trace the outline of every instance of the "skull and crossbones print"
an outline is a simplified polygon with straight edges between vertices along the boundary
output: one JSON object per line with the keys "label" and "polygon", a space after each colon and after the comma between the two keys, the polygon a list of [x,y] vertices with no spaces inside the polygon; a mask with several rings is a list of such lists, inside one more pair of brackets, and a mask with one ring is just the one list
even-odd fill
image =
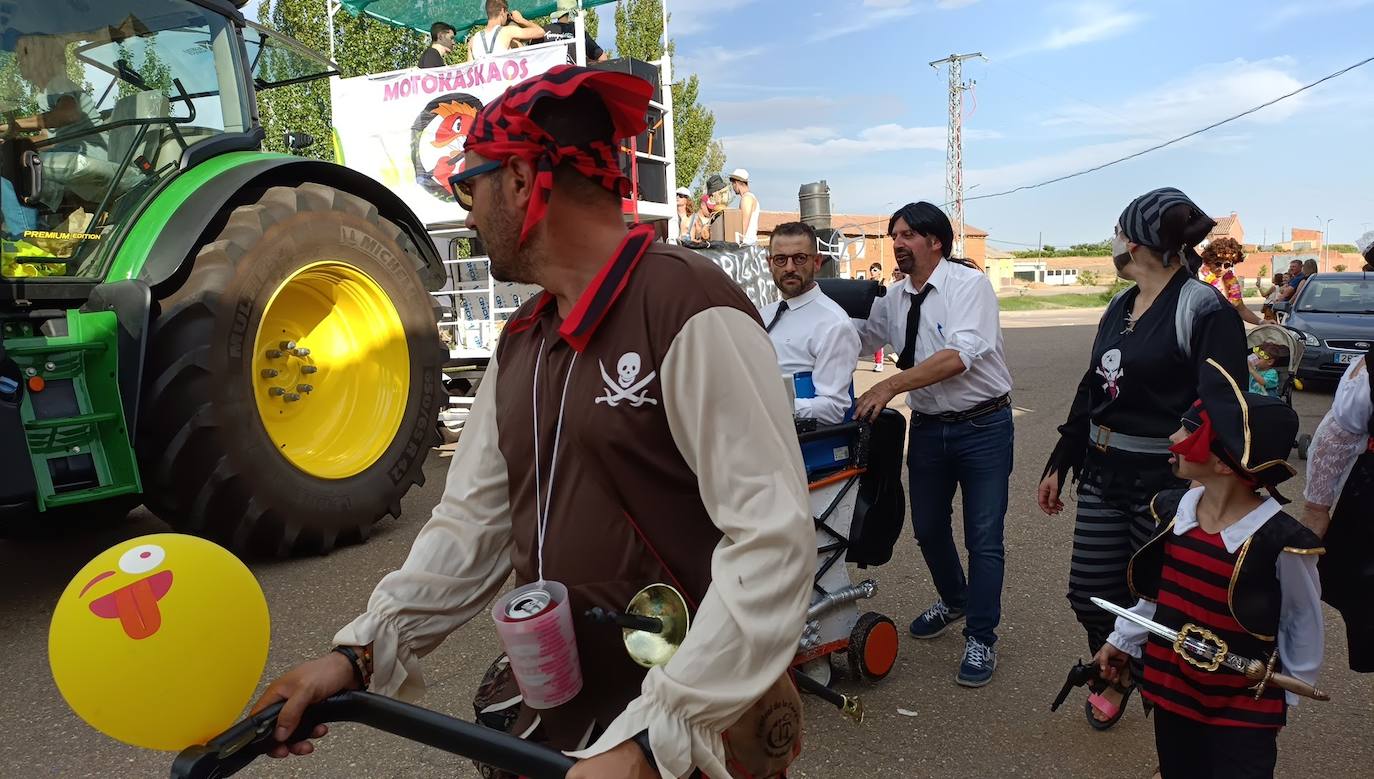
{"label": "skull and crossbones print", "polygon": [[605,386],[603,390],[605,394],[595,398],[595,403],[604,403],[609,407],[616,407],[622,402],[626,402],[631,406],[637,408],[647,404],[657,405],[657,400],[648,397],[647,385],[656,377],[656,371],[651,371],[642,379],[637,378],[643,367],[640,355],[636,352],[627,352],[621,356],[616,366],[616,374],[614,378],[607,370],[603,361],[598,361]]}

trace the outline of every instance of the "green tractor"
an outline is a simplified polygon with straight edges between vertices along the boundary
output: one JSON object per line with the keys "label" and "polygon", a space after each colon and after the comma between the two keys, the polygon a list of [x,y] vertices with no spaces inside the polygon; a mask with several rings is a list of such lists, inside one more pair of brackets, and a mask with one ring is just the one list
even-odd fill
{"label": "green tractor", "polygon": [[402,495],[423,480],[421,466],[435,438],[444,358],[431,291],[443,283],[443,264],[419,219],[396,196],[369,177],[338,165],[260,151],[263,135],[256,104],[258,91],[332,75],[336,66],[296,42],[248,22],[229,0],[35,0],[0,5],[0,206],[0,328],[0,535],[24,535],[86,524],[143,503],[177,530],[206,536],[240,551],[271,555],[308,554],[363,540],[382,516],[399,514]]}

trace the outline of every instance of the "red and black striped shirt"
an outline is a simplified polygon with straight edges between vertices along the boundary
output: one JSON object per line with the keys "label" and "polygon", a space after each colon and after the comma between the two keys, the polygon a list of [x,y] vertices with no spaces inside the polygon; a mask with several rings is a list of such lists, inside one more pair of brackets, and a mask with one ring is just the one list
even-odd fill
{"label": "red and black striped shirt", "polygon": [[[1239,554],[1228,552],[1220,534],[1209,534],[1196,526],[1181,536],[1166,536],[1155,621],[1177,629],[1188,622],[1209,629],[1225,641],[1232,653],[1263,660],[1276,650],[1274,639],[1264,640],[1244,630],[1232,615],[1228,595]],[[1247,677],[1224,668],[1212,673],[1193,666],[1173,650],[1172,643],[1151,634],[1143,655],[1144,672],[1142,692],[1151,702],[1172,713],[1204,723],[1231,727],[1280,728],[1286,723],[1286,705],[1282,689],[1270,685],[1256,701]]]}

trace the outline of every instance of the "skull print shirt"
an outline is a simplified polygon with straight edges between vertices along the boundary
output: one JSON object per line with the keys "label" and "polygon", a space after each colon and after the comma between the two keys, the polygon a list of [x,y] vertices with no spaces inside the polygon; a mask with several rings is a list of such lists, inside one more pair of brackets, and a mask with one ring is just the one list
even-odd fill
{"label": "skull print shirt", "polygon": [[1063,474],[1082,465],[1088,445],[1090,424],[1120,434],[1165,440],[1179,428],[1181,415],[1197,400],[1199,377],[1215,374],[1198,370],[1210,359],[1216,360],[1243,388],[1247,377],[1245,332],[1238,314],[1214,288],[1180,270],[1170,280],[1154,302],[1138,318],[1133,314],[1139,290],[1134,285],[1115,296],[1104,312],[1093,345],[1089,364],[1079,383],[1067,421],[1058,428],[1062,438],[1045,469]]}
{"label": "skull print shirt", "polygon": [[[505,328],[453,458],[444,497],[418,538],[404,567],[381,581],[365,613],[336,637],[341,643],[374,641],[376,691],[412,694],[420,689],[418,660],[461,623],[479,613],[513,569],[518,585],[539,579],[539,503],[547,500],[542,576],[569,587],[584,681],[580,695],[555,709],[521,712],[516,733],[537,722],[548,744],[588,756],[614,747],[647,728],[655,758],[677,776],[696,766],[712,776],[727,776],[719,735],[784,672],[799,640],[810,587],[814,540],[806,482],[789,406],[766,333],[748,298],[716,265],[688,250],[651,241],[652,230],[632,229],[622,247],[564,318],[547,292],[526,302]],[[637,591],[654,582],[672,584],[687,598],[693,616],[687,639],[668,663],[647,672],[629,659],[618,627],[593,623],[582,615],[593,606],[620,611]]]}

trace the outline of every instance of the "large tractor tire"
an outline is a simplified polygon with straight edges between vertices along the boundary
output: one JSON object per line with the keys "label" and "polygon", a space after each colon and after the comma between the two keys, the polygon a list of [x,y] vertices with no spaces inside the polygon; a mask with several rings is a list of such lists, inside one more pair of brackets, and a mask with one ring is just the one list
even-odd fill
{"label": "large tractor tire", "polygon": [[402,231],[362,199],[322,184],[267,189],[256,203],[234,208],[217,237],[200,248],[186,282],[162,301],[149,338],[146,383],[138,440],[147,506],[179,530],[205,536],[242,552],[281,556],[326,552],[339,544],[362,542],[383,515],[400,516],[402,495],[423,480],[422,463],[435,439],[443,357],[431,296],[419,280],[419,253]]}

